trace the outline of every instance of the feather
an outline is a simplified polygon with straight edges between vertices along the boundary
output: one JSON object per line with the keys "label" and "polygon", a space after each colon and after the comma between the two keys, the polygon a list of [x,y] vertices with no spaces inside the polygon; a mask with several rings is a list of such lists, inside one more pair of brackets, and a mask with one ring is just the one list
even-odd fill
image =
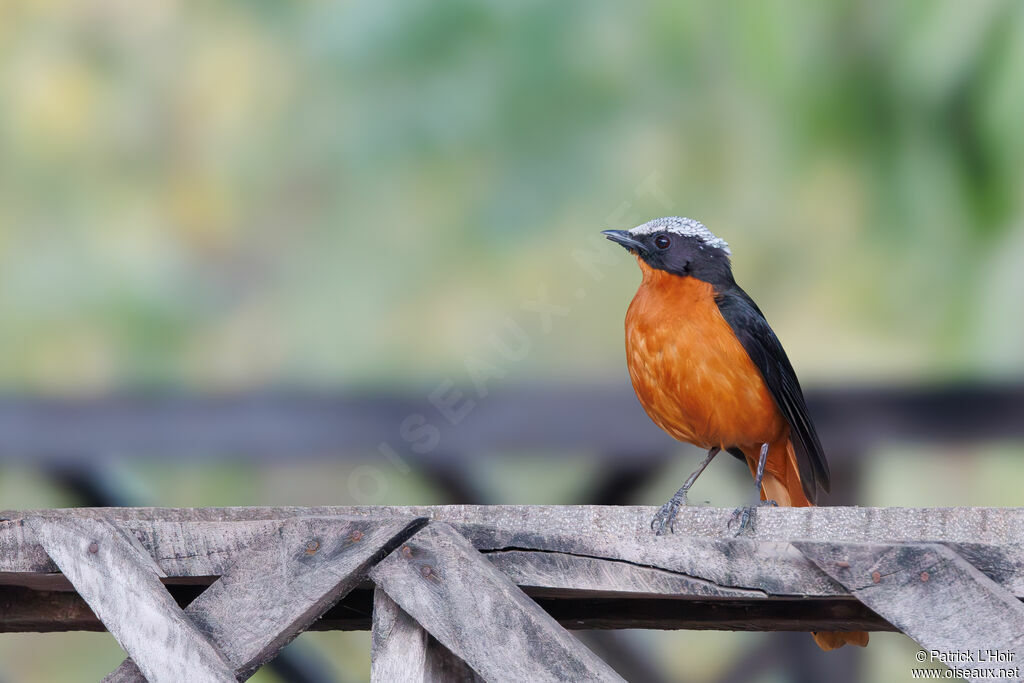
{"label": "feather", "polygon": [[804,493],[811,502],[816,502],[819,487],[827,493],[830,489],[830,472],[824,452],[812,421],[808,413],[802,390],[794,370],[780,342],[756,304],[738,285],[733,284],[716,292],[715,300],[722,315],[761,374],[769,391],[790,427],[797,464]]}

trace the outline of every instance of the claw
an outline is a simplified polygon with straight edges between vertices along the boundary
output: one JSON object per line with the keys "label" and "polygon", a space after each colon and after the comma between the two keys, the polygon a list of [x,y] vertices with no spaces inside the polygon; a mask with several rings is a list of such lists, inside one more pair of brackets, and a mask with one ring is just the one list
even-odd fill
{"label": "claw", "polygon": [[753,515],[754,506],[742,506],[734,509],[731,518],[727,524],[727,528],[731,529],[738,519],[738,528],[736,532],[737,536],[743,533],[750,525]]}
{"label": "claw", "polygon": [[664,504],[655,515],[651,522],[651,527],[655,534],[659,536],[669,533],[674,533],[674,524],[678,509],[678,503],[673,499]]}
{"label": "claw", "polygon": [[736,534],[738,536],[748,529],[753,529],[754,516],[754,512],[757,508],[764,507],[779,507],[776,500],[768,499],[749,506],[743,506],[735,508],[727,525],[730,530],[736,522],[738,517],[739,522]]}
{"label": "claw", "polygon": [[688,505],[688,492],[699,476],[720,451],[720,447],[712,447],[700,465],[687,479],[683,485],[670,500],[661,507],[651,522],[651,527],[658,536],[665,534],[667,527],[670,533],[674,533],[674,524],[679,508]]}
{"label": "claw", "polygon": [[687,495],[683,493],[672,498],[662,506],[652,519],[651,523],[651,527],[655,534],[659,536],[669,533],[674,533],[674,524],[680,507],[688,505]]}

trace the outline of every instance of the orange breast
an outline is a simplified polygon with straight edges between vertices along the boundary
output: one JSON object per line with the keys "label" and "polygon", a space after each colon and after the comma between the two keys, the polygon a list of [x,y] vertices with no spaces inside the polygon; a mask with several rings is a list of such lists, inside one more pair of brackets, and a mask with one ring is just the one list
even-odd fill
{"label": "orange breast", "polygon": [[629,372],[638,398],[651,419],[672,436],[703,448],[759,445],[781,438],[788,428],[760,374],[716,306],[712,285],[691,277],[681,277],[651,268],[638,258],[644,277],[626,315],[626,347]]}

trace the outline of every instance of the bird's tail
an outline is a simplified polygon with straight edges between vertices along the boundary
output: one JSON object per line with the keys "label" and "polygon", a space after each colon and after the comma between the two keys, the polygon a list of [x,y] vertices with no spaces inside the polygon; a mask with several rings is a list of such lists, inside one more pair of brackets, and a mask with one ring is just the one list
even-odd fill
{"label": "bird's tail", "polygon": [[[762,483],[761,500],[774,500],[781,506],[804,507],[813,506],[804,493],[792,444],[788,439],[770,445],[768,458]],[[824,631],[811,633],[815,642],[823,651],[833,650],[848,644],[863,647],[867,645],[869,638],[868,633],[863,631]],[[758,453],[746,454],[753,473],[756,469]]]}

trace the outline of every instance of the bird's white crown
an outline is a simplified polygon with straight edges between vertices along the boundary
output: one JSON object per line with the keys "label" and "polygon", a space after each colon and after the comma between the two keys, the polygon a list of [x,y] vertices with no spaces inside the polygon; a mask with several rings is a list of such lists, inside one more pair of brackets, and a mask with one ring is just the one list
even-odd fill
{"label": "bird's white crown", "polygon": [[685,237],[696,237],[709,247],[721,249],[727,254],[731,254],[728,243],[715,235],[701,223],[691,218],[674,216],[655,219],[629,230],[631,235],[647,235],[657,232],[667,232]]}

